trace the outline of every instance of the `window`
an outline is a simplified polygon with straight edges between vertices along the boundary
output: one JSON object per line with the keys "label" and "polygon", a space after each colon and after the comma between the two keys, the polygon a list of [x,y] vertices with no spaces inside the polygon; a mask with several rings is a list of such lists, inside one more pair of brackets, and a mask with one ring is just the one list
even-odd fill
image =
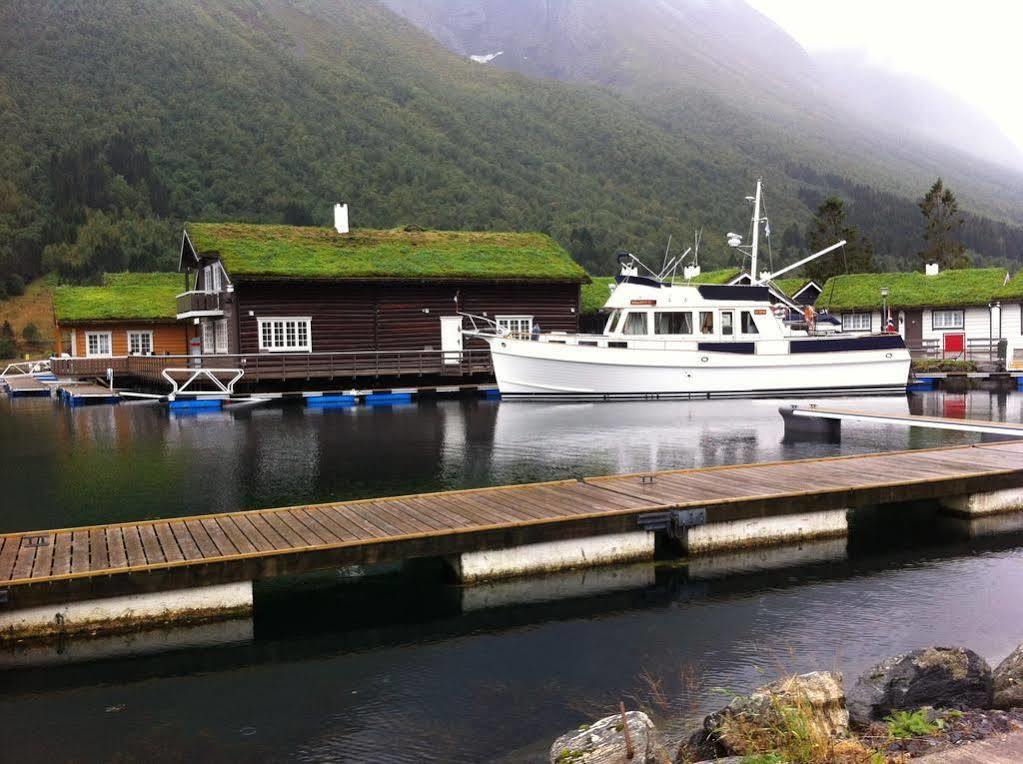
{"label": "window", "polygon": [[693,334],[692,316],[692,312],[656,312],[654,315],[654,330],[655,334],[667,334],[671,335],[688,334]]}
{"label": "window", "polygon": [[714,333],[714,313],[710,311],[700,311],[700,330],[701,334],[709,335]]}
{"label": "window", "polygon": [[111,332],[86,332],[86,353],[87,357],[102,357],[111,355]]}
{"label": "window", "polygon": [[303,352],[311,352],[311,318],[259,318],[258,322],[259,326],[259,345],[261,351],[280,352],[298,351]]}
{"label": "window", "polygon": [[127,331],[127,342],[129,355],[151,355],[153,351],[153,333],[150,331]]}
{"label": "window", "polygon": [[212,321],[207,320],[202,322],[202,354],[212,354],[215,352],[215,331]]}
{"label": "window", "polygon": [[532,330],[533,316],[499,316],[494,317],[499,328],[508,330],[513,336],[520,337],[529,337]]}
{"label": "window", "polygon": [[224,354],[228,353],[228,323],[227,319],[221,319],[214,322],[214,341],[215,353],[220,354]]}
{"label": "window", "polygon": [[872,317],[870,313],[847,313],[842,315],[842,327],[844,331],[870,331],[872,327]]}
{"label": "window", "polygon": [[208,293],[215,292],[220,292],[222,289],[221,267],[218,262],[204,267],[204,291]]}
{"label": "window", "polygon": [[631,335],[640,335],[647,334],[647,322],[646,313],[640,312],[629,312],[626,316],[624,323],[621,330],[622,334]]}
{"label": "window", "polygon": [[721,312],[721,334],[724,336],[734,336],[734,314],[730,311]]}
{"label": "window", "polygon": [[947,329],[964,329],[964,310],[932,310],[932,328],[936,330]]}
{"label": "window", "polygon": [[748,311],[741,311],[740,316],[741,332],[744,334],[758,334],[759,332],[752,314]]}

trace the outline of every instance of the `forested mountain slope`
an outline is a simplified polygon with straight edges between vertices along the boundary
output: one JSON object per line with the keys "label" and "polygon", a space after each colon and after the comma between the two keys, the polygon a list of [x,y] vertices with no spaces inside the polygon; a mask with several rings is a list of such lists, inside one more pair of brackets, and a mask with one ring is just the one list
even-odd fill
{"label": "forested mountain slope", "polygon": [[[693,111],[699,118],[688,128],[670,114],[638,109],[635,102],[604,86],[529,77],[476,63],[449,50],[383,5],[364,0],[10,0],[0,5],[0,274],[14,270],[27,277],[55,267],[68,278],[88,279],[103,271],[171,267],[182,220],[236,220],[328,224],[334,201],[349,201],[355,226],[548,230],[593,272],[610,272],[617,247],[658,256],[670,234],[687,241],[697,225],[707,228],[702,251],[707,267],[735,262],[720,233],[741,228],[748,213],[743,199],[759,174],[767,178],[774,229],[810,217],[802,192],[823,192],[828,182],[817,154],[771,143],[759,133],[732,130],[712,105]],[[1018,228],[990,221],[1003,241],[1023,234]],[[963,195],[965,205],[997,212],[994,205]],[[887,188],[886,177],[862,173]],[[784,76],[776,87],[792,86]]]}

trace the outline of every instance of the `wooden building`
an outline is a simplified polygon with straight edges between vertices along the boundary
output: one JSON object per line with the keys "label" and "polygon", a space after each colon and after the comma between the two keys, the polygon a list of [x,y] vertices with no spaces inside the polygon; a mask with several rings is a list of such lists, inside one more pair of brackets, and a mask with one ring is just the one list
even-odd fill
{"label": "wooden building", "polygon": [[175,312],[175,297],[183,290],[184,278],[178,273],[124,273],[106,275],[101,286],[58,286],[53,293],[56,355],[69,355],[76,358],[102,358],[126,356],[179,355],[187,353],[191,329],[177,320]]}
{"label": "wooden building", "polygon": [[177,297],[177,319],[198,328],[203,354],[257,356],[344,353],[355,351],[453,351],[462,349],[462,312],[484,317],[512,330],[529,333],[538,324],[545,331],[577,331],[579,323],[580,285],[589,280],[582,268],[549,236],[533,233],[453,232],[412,229],[339,231],[335,229],[273,225],[189,223],[184,230],[179,269],[187,274],[190,289]]}

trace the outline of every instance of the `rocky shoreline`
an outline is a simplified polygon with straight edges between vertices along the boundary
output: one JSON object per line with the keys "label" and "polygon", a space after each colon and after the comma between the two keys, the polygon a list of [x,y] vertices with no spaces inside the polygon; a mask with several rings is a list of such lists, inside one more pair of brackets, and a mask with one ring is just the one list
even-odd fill
{"label": "rocky shoreline", "polygon": [[668,746],[647,712],[622,708],[619,712],[561,736],[550,746],[550,764],[692,764],[712,761],[743,764],[893,764],[993,736],[1023,730],[1023,643],[993,670],[980,654],[963,647],[928,647],[883,660],[857,678],[847,693],[841,673],[822,671],[790,676],[733,699],[727,705],[704,718],[702,725],[679,744]]}

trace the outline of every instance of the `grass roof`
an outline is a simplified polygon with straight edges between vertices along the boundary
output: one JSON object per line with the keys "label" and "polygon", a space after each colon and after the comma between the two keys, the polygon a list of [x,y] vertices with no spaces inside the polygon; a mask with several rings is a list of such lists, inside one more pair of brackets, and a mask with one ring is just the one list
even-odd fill
{"label": "grass roof", "polygon": [[329,228],[223,223],[188,223],[186,229],[196,253],[203,256],[220,258],[231,278],[394,279],[449,279],[552,280],[584,283],[589,280],[585,272],[550,236],[538,233],[381,230],[357,229],[342,235]]}
{"label": "grass roof", "polygon": [[994,298],[1000,300],[1016,300],[1023,299],[1023,271],[1020,271],[994,293]]}
{"label": "grass roof", "polygon": [[833,277],[826,282],[817,304],[830,310],[855,310],[880,309],[882,305],[881,288],[889,288],[888,303],[895,308],[951,307],[987,304],[1002,289],[1007,271],[1001,268],[947,270],[931,277],[919,272],[905,273],[852,274]]}
{"label": "grass roof", "polygon": [[[581,292],[581,314],[585,315],[597,313],[608,300],[610,293],[609,285],[614,283],[614,277],[591,277],[591,282],[583,286]],[[741,273],[740,268],[729,268],[705,272],[693,279],[689,283],[710,284],[724,284],[730,281]]]}
{"label": "grass roof", "polygon": [[771,282],[781,291],[786,295],[791,298],[805,286],[810,282],[810,279],[799,277],[791,278],[775,279]]}
{"label": "grass roof", "polygon": [[175,320],[176,314],[176,296],[185,290],[182,274],[177,273],[121,273],[106,275],[101,286],[59,286],[54,289],[53,297],[54,313],[58,322],[104,321],[117,319],[147,321]]}

